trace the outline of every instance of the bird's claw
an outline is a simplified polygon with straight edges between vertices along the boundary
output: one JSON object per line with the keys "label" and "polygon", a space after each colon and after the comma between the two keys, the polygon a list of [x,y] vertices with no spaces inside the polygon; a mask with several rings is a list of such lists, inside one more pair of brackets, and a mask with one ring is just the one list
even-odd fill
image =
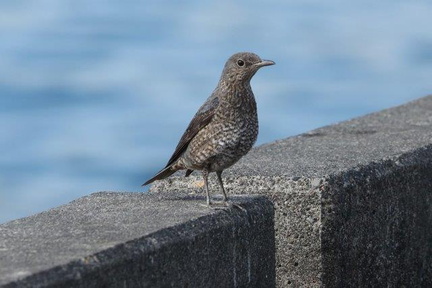
{"label": "bird's claw", "polygon": [[200,204],[200,206],[204,206],[204,207],[213,209],[218,210],[225,210],[229,209],[234,208],[241,210],[243,212],[247,212],[247,210],[239,204],[228,201],[215,201],[217,202],[212,202],[205,204]]}

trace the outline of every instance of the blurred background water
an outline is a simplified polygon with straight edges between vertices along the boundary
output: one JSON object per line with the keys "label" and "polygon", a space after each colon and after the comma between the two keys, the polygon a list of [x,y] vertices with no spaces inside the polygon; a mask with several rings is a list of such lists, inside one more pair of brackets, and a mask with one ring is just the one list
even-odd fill
{"label": "blurred background water", "polygon": [[215,87],[226,59],[237,51],[253,51],[263,58],[274,60],[277,65],[260,70],[252,81],[259,109],[260,127],[259,144],[294,135],[308,130],[407,102],[430,93],[432,84],[432,2],[428,1],[245,1],[90,1],[23,0],[0,2],[0,222],[26,216],[70,201],[97,191],[146,191],[139,185],[165,164],[194,113]]}

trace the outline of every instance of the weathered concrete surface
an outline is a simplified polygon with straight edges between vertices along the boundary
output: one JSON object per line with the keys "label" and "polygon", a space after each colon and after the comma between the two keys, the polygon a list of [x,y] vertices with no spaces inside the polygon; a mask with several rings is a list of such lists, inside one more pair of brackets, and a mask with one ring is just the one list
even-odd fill
{"label": "weathered concrete surface", "polygon": [[224,210],[213,210],[201,205],[205,201],[203,197],[173,194],[148,195],[140,193],[118,193],[100,192],[84,197],[63,206],[33,216],[9,222],[0,226],[0,287],[275,287],[275,252],[273,214],[273,204],[262,196],[239,196],[233,200],[245,209],[232,208]]}
{"label": "weathered concrete surface", "polygon": [[[404,105],[312,131],[304,134],[257,147],[238,163],[224,173],[225,185],[229,194],[259,193],[271,197],[275,204],[277,287],[366,287],[432,287],[432,95]],[[162,191],[199,191],[196,186],[201,180],[199,174],[190,178],[176,177],[157,182],[150,190],[153,194]],[[212,191],[218,191],[213,174]]]}

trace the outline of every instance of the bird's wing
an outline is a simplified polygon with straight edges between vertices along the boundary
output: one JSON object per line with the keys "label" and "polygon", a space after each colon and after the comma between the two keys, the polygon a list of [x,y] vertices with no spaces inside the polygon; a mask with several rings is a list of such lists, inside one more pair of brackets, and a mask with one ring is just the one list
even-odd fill
{"label": "bird's wing", "polygon": [[166,166],[167,167],[174,163],[186,149],[191,141],[199,131],[209,124],[214,115],[215,110],[219,104],[219,99],[214,92],[200,108],[191,121],[189,125],[180,140],[173,154],[169,160]]}

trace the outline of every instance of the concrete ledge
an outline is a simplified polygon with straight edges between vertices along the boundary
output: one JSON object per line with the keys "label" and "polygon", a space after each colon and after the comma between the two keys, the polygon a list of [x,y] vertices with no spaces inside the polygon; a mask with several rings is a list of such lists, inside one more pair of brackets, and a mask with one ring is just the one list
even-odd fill
{"label": "concrete ledge", "polygon": [[273,204],[263,196],[237,196],[234,201],[244,207],[245,211],[235,208],[224,210],[215,210],[200,206],[205,201],[203,197],[173,194],[148,195],[139,193],[118,193],[100,192],[81,198],[66,205],[29,217],[9,222],[0,226],[0,287],[7,287],[275,287],[275,253],[273,213]]}
{"label": "concrete ledge", "polygon": [[[389,109],[258,147],[223,174],[228,194],[259,193],[271,198],[276,208],[275,213],[277,287],[432,287],[432,95],[401,106]],[[150,191],[157,194],[161,191],[196,191],[196,182],[202,178],[192,174],[190,178],[176,177],[156,183]],[[213,190],[217,191],[214,177],[212,183]]]}

